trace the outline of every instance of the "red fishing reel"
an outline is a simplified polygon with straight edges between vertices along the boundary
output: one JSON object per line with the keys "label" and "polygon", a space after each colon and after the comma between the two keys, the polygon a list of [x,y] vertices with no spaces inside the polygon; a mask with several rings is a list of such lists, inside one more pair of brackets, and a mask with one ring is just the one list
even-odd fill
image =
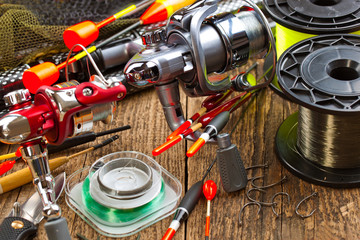
{"label": "red fishing reel", "polygon": [[113,102],[120,100],[125,96],[126,92],[125,86],[117,82],[110,82],[95,75],[88,82],[79,84],[75,81],[68,82],[51,87],[45,86],[40,87],[34,97],[33,104],[28,90],[20,90],[9,93],[4,97],[7,105],[10,109],[10,113],[4,116],[0,121],[0,141],[11,144],[20,143],[45,136],[49,143],[54,144],[60,144],[68,137],[77,135],[91,130],[94,122],[97,121],[109,122],[112,118],[112,114],[115,106]]}

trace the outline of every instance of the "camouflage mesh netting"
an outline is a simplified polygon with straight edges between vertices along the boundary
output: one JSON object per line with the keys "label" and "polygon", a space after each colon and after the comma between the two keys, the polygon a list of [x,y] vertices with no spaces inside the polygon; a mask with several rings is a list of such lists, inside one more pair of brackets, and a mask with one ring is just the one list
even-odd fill
{"label": "camouflage mesh netting", "polygon": [[[66,0],[59,1],[55,0],[37,0],[33,1],[25,0],[18,0],[6,1],[0,0],[0,71],[2,71],[49,56],[59,52],[68,51],[62,40],[62,36],[63,32],[67,27],[85,20],[89,20],[98,22],[112,15],[127,6],[131,1],[91,0],[84,0],[80,1]],[[99,40],[107,37],[115,33],[121,29],[137,21],[136,18],[118,20],[100,30]]]}

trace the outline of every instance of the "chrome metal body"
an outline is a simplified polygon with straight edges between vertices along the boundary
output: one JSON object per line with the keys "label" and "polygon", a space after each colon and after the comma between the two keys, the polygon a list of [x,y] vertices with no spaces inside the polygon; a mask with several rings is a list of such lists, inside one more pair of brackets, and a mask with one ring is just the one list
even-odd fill
{"label": "chrome metal body", "polygon": [[[250,0],[244,1],[256,11],[242,11],[237,14],[225,13],[210,17],[217,9],[217,0],[207,0],[198,2],[173,14],[166,27],[167,37],[166,42],[159,45],[152,43],[133,57],[127,64],[124,71],[129,83],[138,87],[150,84],[155,84],[167,121],[173,131],[184,122],[179,95],[178,85],[181,85],[185,93],[191,97],[206,96],[225,91],[232,87],[229,71],[247,62],[250,57],[263,57],[270,51],[276,56],[275,43],[271,30],[265,17],[257,6]],[[267,86],[275,75],[275,68],[273,68],[271,75],[266,82],[257,84],[256,86],[244,85],[241,90],[246,91]],[[198,137],[198,133],[186,138],[194,140]],[[277,57],[273,57],[274,67]]]}
{"label": "chrome metal body", "polygon": [[75,92],[76,88],[73,88],[69,89],[58,89],[54,90],[46,89],[45,92],[48,97],[52,99],[52,101],[56,106],[58,110],[59,114],[59,121],[63,121],[67,112],[68,112],[72,109],[79,106],[80,104],[76,98],[75,96]]}
{"label": "chrome metal body", "polygon": [[1,120],[0,129],[0,138],[2,142],[9,144],[13,144],[21,142],[28,137],[31,131],[30,126],[28,119],[24,116],[17,114],[11,114],[13,115],[8,115],[4,116]]}
{"label": "chrome metal body", "polygon": [[[42,213],[43,207],[43,205],[42,200],[37,192],[36,192],[22,204],[21,205],[17,202],[14,203],[14,206],[12,210],[9,214],[8,216],[11,217],[11,216],[23,218],[31,222],[35,225],[39,224],[44,217]],[[65,182],[66,176],[65,172],[64,172],[55,177],[55,200],[57,201],[58,199],[65,187]]]}
{"label": "chrome metal body", "polygon": [[54,189],[55,183],[53,178],[51,174],[48,159],[48,155],[46,147],[46,143],[43,141],[40,142],[38,140],[37,143],[28,145],[21,148],[22,157],[27,163],[30,169],[33,179],[33,183],[38,193],[41,198],[43,207],[44,214],[48,217],[53,217],[60,216],[60,207],[56,206],[55,193]]}

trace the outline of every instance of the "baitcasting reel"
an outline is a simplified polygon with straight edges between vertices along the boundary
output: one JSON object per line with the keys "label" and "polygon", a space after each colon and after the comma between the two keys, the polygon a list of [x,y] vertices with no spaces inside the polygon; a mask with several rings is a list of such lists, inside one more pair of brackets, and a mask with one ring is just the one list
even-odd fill
{"label": "baitcasting reel", "polygon": [[[125,67],[124,72],[129,83],[136,86],[145,86],[149,84],[154,84],[170,128],[174,130],[185,121],[179,97],[179,83],[188,96],[195,97],[212,95],[232,88],[237,91],[246,91],[267,86],[275,74],[275,68],[272,69],[271,75],[265,82],[252,86],[240,77],[231,82],[229,71],[246,63],[250,57],[263,58],[271,50],[273,54],[273,67],[276,63],[276,57],[275,42],[270,28],[265,17],[257,6],[250,1],[245,0],[254,11],[241,11],[235,14],[229,13],[224,13],[210,17],[217,9],[217,0],[209,0],[196,3],[189,7],[175,13],[170,19],[167,25],[166,34],[164,30],[158,30],[142,37],[146,47],[132,58]],[[199,136],[194,135],[189,138],[193,140]]]}

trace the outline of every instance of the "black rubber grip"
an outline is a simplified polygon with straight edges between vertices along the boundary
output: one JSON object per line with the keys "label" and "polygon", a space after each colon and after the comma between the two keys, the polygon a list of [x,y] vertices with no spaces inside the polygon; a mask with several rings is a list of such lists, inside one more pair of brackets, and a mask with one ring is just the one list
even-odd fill
{"label": "black rubber grip", "polygon": [[226,192],[232,192],[240,190],[245,188],[247,184],[248,179],[247,178],[247,174],[242,160],[239,152],[236,145],[232,144],[229,147],[220,149],[217,150],[217,161],[221,179],[222,186]]}
{"label": "black rubber grip", "polygon": [[37,230],[37,226],[36,226],[31,222],[23,218],[19,217],[6,217],[0,226],[0,240],[23,240],[32,239],[36,236]]}
{"label": "black rubber grip", "polygon": [[185,208],[188,212],[188,214],[190,214],[192,210],[193,210],[200,198],[202,194],[202,185],[203,185],[202,181],[198,181],[200,182],[195,183],[186,193],[184,197],[180,203],[178,208]]}
{"label": "black rubber grip", "polygon": [[230,115],[229,111],[224,111],[226,112],[223,112],[214,117],[214,119],[209,122],[208,126],[214,126],[217,130],[217,134],[225,127],[229,120]]}

